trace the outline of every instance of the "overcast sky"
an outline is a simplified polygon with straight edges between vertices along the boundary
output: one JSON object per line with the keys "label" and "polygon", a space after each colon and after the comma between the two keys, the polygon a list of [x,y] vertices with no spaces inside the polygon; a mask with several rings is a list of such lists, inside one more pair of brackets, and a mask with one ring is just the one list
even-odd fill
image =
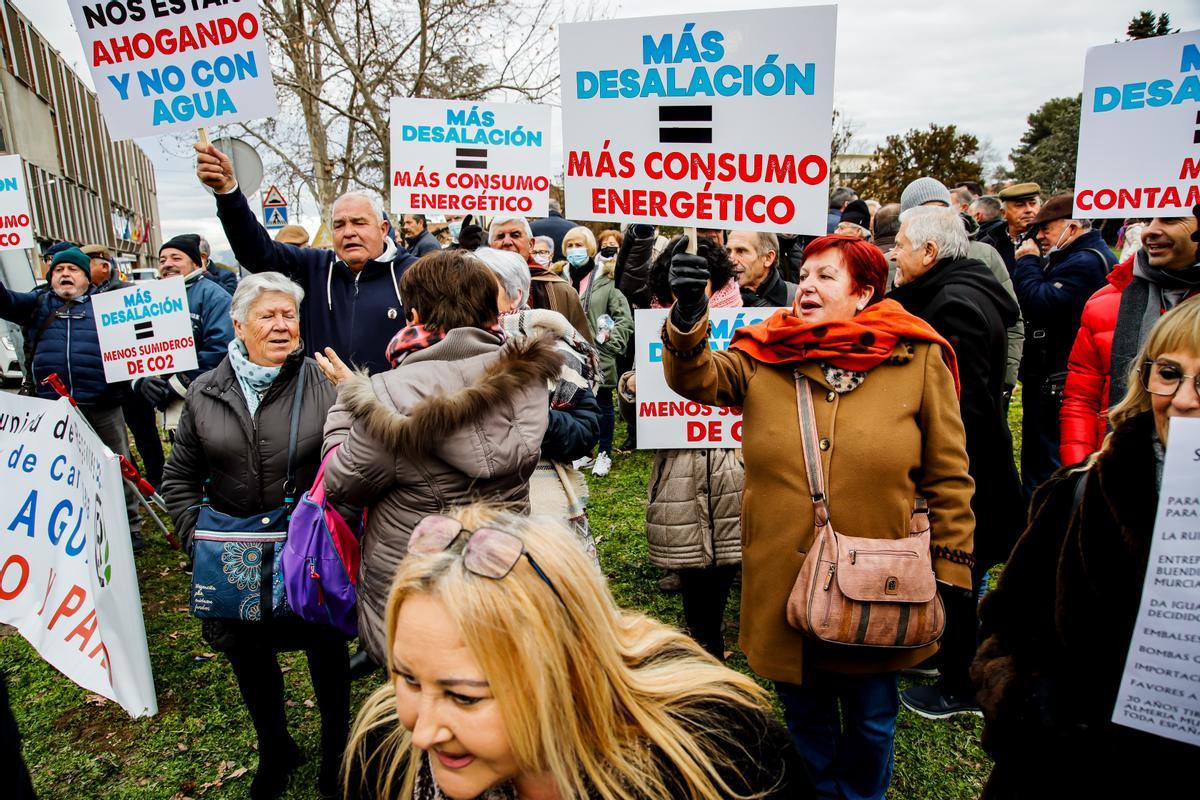
{"label": "overcast sky", "polygon": [[[998,155],[1005,158],[1023,134],[1026,116],[1050,98],[1080,93],[1086,49],[1122,39],[1128,21],[1150,2],[1114,0],[1005,0],[988,4],[921,0],[843,0],[839,5],[834,105],[853,121],[863,150],[891,134],[930,123],[953,124],[991,143]],[[200,189],[189,164],[165,152],[154,138],[137,140],[155,162],[163,238],[193,230],[207,235],[217,252],[227,247],[209,196]],[[65,1],[13,0],[18,7],[91,85],[82,53]],[[629,0],[616,2],[616,18],[814,4],[741,0]],[[1200,4],[1194,0],[1176,0],[1153,8],[1170,13],[1173,26],[1185,30],[1200,28]],[[300,219],[313,232],[316,219]]]}

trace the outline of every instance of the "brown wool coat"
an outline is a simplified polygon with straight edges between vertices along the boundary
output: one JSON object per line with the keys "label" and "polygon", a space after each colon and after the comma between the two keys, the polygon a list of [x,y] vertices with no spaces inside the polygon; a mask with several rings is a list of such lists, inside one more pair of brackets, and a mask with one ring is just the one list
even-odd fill
{"label": "brown wool coat", "polygon": [[[802,451],[792,367],[760,363],[741,351],[715,352],[703,347],[694,358],[682,360],[670,352],[694,350],[708,332],[707,318],[685,333],[668,324],[664,363],[668,385],[684,397],[710,405],[741,406],[744,410],[745,487],[742,504],[742,586],[740,644],[755,672],[772,680],[801,683],[806,668],[862,673],[898,670],[918,663],[935,651],[936,645],[914,650],[839,649],[808,640],[786,623],[786,602],[814,535],[813,512]],[[799,368],[813,383],[817,430],[821,437],[831,517],[835,529],[851,537],[906,537],[914,499],[918,492],[928,499],[933,521],[934,568],[939,580],[968,589],[974,522],[969,502],[975,486],[968,474],[964,432],[952,378],[936,345],[901,343],[889,361],[873,369],[859,387],[844,395],[833,392],[817,363],[804,361]]]}

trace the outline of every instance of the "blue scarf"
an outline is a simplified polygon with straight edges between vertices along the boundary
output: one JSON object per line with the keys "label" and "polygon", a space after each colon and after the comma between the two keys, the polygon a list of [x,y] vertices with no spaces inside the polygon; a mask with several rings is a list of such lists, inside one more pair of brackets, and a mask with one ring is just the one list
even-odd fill
{"label": "blue scarf", "polygon": [[269,367],[256,364],[249,360],[246,346],[242,340],[236,337],[230,341],[228,349],[231,365],[241,387],[251,418],[255,415],[262,397],[280,373],[282,367]]}

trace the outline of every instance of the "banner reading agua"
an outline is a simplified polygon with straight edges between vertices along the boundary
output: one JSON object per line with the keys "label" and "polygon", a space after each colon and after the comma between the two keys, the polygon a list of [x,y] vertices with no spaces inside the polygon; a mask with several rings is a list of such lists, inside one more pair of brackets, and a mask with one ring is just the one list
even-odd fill
{"label": "banner reading agua", "polygon": [[0,481],[6,489],[0,499],[0,621],[14,626],[44,658],[81,687],[115,701],[133,716],[154,715],[157,707],[118,461],[66,399],[51,401],[0,392]]}

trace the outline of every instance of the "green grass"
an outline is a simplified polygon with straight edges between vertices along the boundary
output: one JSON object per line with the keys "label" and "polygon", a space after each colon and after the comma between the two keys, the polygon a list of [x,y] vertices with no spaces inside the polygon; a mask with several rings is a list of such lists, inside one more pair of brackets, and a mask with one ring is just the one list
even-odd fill
{"label": "green grass", "polygon": [[[213,653],[200,636],[199,623],[187,613],[188,580],[181,556],[153,537],[147,524],[148,545],[138,556],[138,572],[160,712],[155,717],[133,721],[115,704],[78,688],[41,659],[22,637],[0,628],[0,667],[8,679],[14,713],[24,739],[24,753],[40,798],[160,798],[164,800],[245,798],[257,759],[252,728],[227,661]],[[589,518],[598,541],[602,563],[619,604],[640,609],[670,624],[682,624],[682,608],[677,595],[664,595],[656,585],[662,573],[647,561],[644,520],[651,454],[642,452],[627,455],[615,454],[613,471],[603,479],[592,478]],[[976,717],[937,724],[901,710],[896,741],[896,771],[889,797],[964,800],[978,796],[991,764],[978,746],[981,723]],[[312,798],[315,794],[319,719],[303,653],[281,654],[286,676],[289,723],[308,760],[298,771],[286,798]],[[738,599],[736,586],[727,611],[729,666],[750,674],[744,658],[737,646]],[[370,680],[355,683],[353,701],[356,708],[373,686]],[[1014,414],[1019,418],[1019,403],[1014,400]]]}

